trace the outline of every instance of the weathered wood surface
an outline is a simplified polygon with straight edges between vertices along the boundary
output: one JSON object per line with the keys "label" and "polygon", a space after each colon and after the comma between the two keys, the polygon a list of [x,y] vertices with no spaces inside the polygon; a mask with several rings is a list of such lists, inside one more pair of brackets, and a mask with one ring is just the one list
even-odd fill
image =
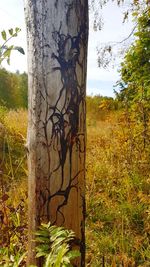
{"label": "weathered wood surface", "polygon": [[35,246],[33,233],[40,223],[50,221],[58,225],[62,225],[75,231],[77,239],[76,243],[81,252],[81,259],[73,266],[85,266],[85,235],[84,231],[85,209],[85,152],[86,144],[85,99],[87,56],[88,22],[88,0],[25,0],[25,11],[27,30],[28,56],[29,92],[29,116],[27,146],[28,146],[29,188],[29,244],[28,263],[35,263]]}

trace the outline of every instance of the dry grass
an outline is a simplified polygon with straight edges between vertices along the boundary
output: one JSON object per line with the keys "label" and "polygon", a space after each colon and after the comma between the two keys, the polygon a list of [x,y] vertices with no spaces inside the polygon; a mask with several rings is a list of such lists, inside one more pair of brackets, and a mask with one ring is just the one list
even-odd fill
{"label": "dry grass", "polygon": [[27,111],[23,109],[16,110],[18,111],[11,110],[7,113],[5,117],[4,122],[8,130],[22,136],[25,140],[26,136],[27,130]]}
{"label": "dry grass", "polygon": [[[142,148],[142,136],[138,137],[139,130],[133,126],[129,129],[123,115],[119,112],[113,112],[101,117],[97,115],[96,118],[88,111],[87,122],[87,192],[86,196],[87,200],[87,217],[86,226],[87,248],[87,267],[98,267],[103,266],[108,267],[133,267],[140,266],[144,267],[149,266],[150,258],[150,243],[149,239],[150,233],[150,168],[149,164],[150,158],[150,148],[148,145],[145,151]],[[10,111],[5,115],[4,120],[5,127],[8,129],[8,139],[10,150],[5,152],[11,152],[11,161],[9,153],[5,155],[5,179],[9,178],[9,184],[15,176],[14,184],[9,193],[14,202],[15,207],[19,204],[18,194],[25,199],[27,170],[25,160],[21,161],[25,154],[23,146],[26,137],[27,119],[27,112],[23,110],[17,111]],[[14,177],[11,177],[10,164],[13,171]],[[14,192],[17,187],[17,193],[13,199]]]}

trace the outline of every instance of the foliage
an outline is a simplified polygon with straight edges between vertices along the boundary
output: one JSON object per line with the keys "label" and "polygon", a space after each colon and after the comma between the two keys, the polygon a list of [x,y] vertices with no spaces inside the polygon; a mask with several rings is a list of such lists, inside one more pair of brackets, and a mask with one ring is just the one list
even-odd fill
{"label": "foliage", "polygon": [[120,59],[119,62],[118,63],[118,58],[121,59],[122,61],[122,58],[128,49],[129,47],[135,39],[134,35],[136,35],[138,25],[138,21],[140,17],[144,14],[149,13],[149,7],[150,9],[149,1],[145,0],[133,0],[129,1],[119,0],[113,1],[115,0],[90,0],[89,3],[89,9],[91,12],[92,22],[94,30],[101,30],[103,27],[103,20],[102,15],[99,9],[103,9],[110,1],[119,6],[123,7],[122,18],[122,23],[124,23],[128,21],[132,16],[133,18],[133,27],[131,31],[125,38],[118,41],[110,40],[109,42],[105,43],[101,42],[100,46],[97,47],[97,53],[98,59],[97,57],[98,66],[101,68],[108,69],[109,65],[110,66],[114,67],[115,63],[119,64],[120,66]]}
{"label": "foliage", "polygon": [[87,224],[86,228],[87,244],[87,266],[93,267],[106,266],[149,266],[150,256],[150,242],[149,238],[150,230],[150,202],[149,198],[150,186],[150,170],[149,166],[150,154],[150,145],[145,149],[141,150],[141,136],[138,136],[135,128],[136,122],[129,128],[127,118],[123,110],[111,113],[109,112],[103,121],[100,119],[96,121],[96,125],[88,125],[87,162]]}
{"label": "foliage", "polygon": [[[119,82],[121,90],[117,95],[116,100],[120,109],[116,112],[109,111],[102,122],[100,114],[97,117],[95,124],[88,123],[87,171],[87,252],[87,266],[93,267],[106,266],[149,266],[150,258],[150,202],[149,198],[150,186],[150,171],[149,167],[150,155],[150,87],[149,73],[150,65],[149,59],[150,57],[149,18],[150,14],[147,6],[141,14],[141,9],[133,14],[138,18],[138,27],[135,34],[136,39],[133,45],[129,48],[121,67],[121,81]],[[93,112],[93,120],[91,115],[90,122],[96,119]],[[107,112],[110,109],[106,108]]]}
{"label": "foliage", "polygon": [[0,248],[0,258],[1,256],[0,265],[2,267],[15,267],[24,266],[21,264],[25,264],[24,260],[25,258],[26,253],[20,253],[20,250],[18,253],[17,251],[15,255],[10,254],[9,248]]}
{"label": "foliage", "polygon": [[7,60],[7,63],[10,64],[10,60],[11,52],[14,50],[16,50],[22,54],[24,54],[24,51],[22,47],[20,47],[12,45],[8,45],[9,41],[13,38],[18,36],[18,33],[22,30],[17,27],[14,29],[12,29],[12,28],[8,30],[8,31],[7,33],[4,29],[1,33],[2,38],[3,40],[3,44],[0,45],[0,66],[1,64],[4,60]]}
{"label": "foliage", "polygon": [[44,257],[45,261],[43,267],[69,267],[74,266],[70,262],[77,257],[81,256],[80,255],[79,251],[73,250],[72,251],[71,244],[75,237],[75,235],[73,231],[64,229],[63,227],[52,226],[49,222],[48,224],[42,224],[39,228],[39,230],[35,233],[36,235],[36,240],[38,244],[36,248],[37,253],[36,256],[38,258]]}
{"label": "foliage", "polygon": [[111,97],[107,97],[99,95],[95,96],[92,96],[94,97],[88,96],[86,97],[87,109],[87,115],[88,113],[87,120],[87,124],[92,123],[96,123],[96,120],[99,119],[103,120],[104,119],[107,117],[108,111],[113,111],[118,110],[119,106],[119,101]]}
{"label": "foliage", "polygon": [[135,34],[136,36],[136,40],[130,48],[125,56],[124,60],[122,64],[120,72],[121,72],[121,81],[119,81],[120,88],[121,88],[119,93],[117,93],[117,99],[122,102],[125,109],[126,115],[128,119],[128,126],[132,128],[131,124],[135,124],[137,134],[141,140],[140,149],[144,150],[146,146],[149,146],[150,139],[149,130],[149,124],[150,102],[150,81],[149,77],[150,61],[150,40],[149,36],[150,32],[149,18],[150,14],[150,10],[148,8],[138,19],[138,29]]}
{"label": "foliage", "polygon": [[[4,193],[5,184],[3,182],[0,194],[1,195],[0,204],[0,228],[1,226],[0,233],[0,266],[8,267],[9,266],[13,267],[24,266],[25,262],[25,258],[26,254],[25,252],[27,243],[27,217],[26,219],[27,211],[27,200],[26,202],[27,197],[26,192],[22,192],[21,188],[17,184],[17,191],[20,196],[14,196],[16,190],[15,188],[11,188],[8,193]],[[2,182],[2,176],[1,178],[1,184]]]}
{"label": "foliage", "polygon": [[[73,231],[64,229],[63,227],[51,226],[49,222],[48,224],[42,224],[39,229],[36,233],[36,241],[39,243],[36,247],[37,252],[36,257],[39,258],[44,257],[45,261],[42,267],[72,267],[71,261],[80,256],[79,251],[73,250],[70,245],[73,240],[74,240],[75,236]],[[14,267],[25,266],[26,262],[25,263],[26,256],[25,247],[21,245],[19,239],[21,237],[19,234],[19,238],[17,235],[17,240],[12,239],[9,246],[5,247],[0,248],[0,256],[1,258],[0,262],[0,266],[9,267]],[[24,231],[24,228],[19,227],[21,231]],[[19,231],[17,228],[17,234]],[[17,246],[20,245],[20,247]]]}
{"label": "foliage", "polygon": [[19,108],[24,107],[22,108],[27,108],[27,90],[28,86],[27,84],[28,82],[27,75],[26,73],[20,74],[18,72],[16,73],[11,73],[4,69],[0,69],[0,105],[5,106],[8,108]]}
{"label": "foliage", "polygon": [[[129,121],[125,109],[113,110],[107,109],[107,104],[104,110],[99,109],[100,104],[102,99],[98,97],[92,98],[88,97],[87,104],[88,111],[87,116],[88,127],[87,152],[87,219],[86,227],[87,251],[87,267],[112,266],[140,266],[144,267],[149,266],[150,244],[149,240],[150,228],[150,202],[149,198],[150,186],[150,168],[149,164],[150,158],[150,147],[148,143],[145,148],[141,149],[143,142],[142,136],[136,120]],[[26,179],[27,171],[24,144],[26,135],[27,117],[27,112],[23,110],[14,111],[1,108],[0,111],[0,144],[1,148],[0,161],[4,163],[0,166],[1,174],[0,210],[4,213],[5,208],[8,219],[8,229],[6,223],[6,218],[0,229],[0,238],[4,237],[8,243],[1,241],[0,264],[2,266],[8,262],[13,265],[15,261],[10,262],[10,259],[24,257],[20,266],[25,266],[24,262],[26,259],[24,253],[27,245],[26,237],[27,191],[27,184]],[[46,249],[45,258],[50,254]],[[7,231],[10,237],[7,241]],[[106,113],[103,117],[101,112]],[[4,144],[5,139],[5,149],[3,148]]]}
{"label": "foliage", "polygon": [[149,80],[150,59],[149,61],[150,55],[150,40],[149,36],[150,32],[149,18],[150,14],[150,10],[148,10],[148,11],[141,15],[138,20],[138,29],[135,34],[136,38],[136,40],[133,44],[129,49],[125,56],[123,63],[121,65],[121,79],[120,84],[122,87],[118,95],[123,101],[125,98],[129,105],[132,105],[132,101],[137,100],[137,95],[140,97],[145,96],[149,97],[150,79]]}
{"label": "foliage", "polygon": [[[148,267],[150,260],[150,201],[149,197],[150,187],[150,143],[149,96],[150,92],[149,75],[149,58],[150,54],[149,31],[149,10],[141,16],[138,15],[138,29],[135,42],[129,50],[122,65],[120,84],[122,88],[116,99],[98,96],[87,98],[87,121],[88,129],[87,152],[87,221],[86,225],[87,247],[87,267],[112,266],[131,266]],[[27,239],[26,241],[27,187],[26,180],[27,172],[24,145],[27,117],[26,111],[22,110],[13,111],[6,108],[27,107],[27,77],[25,73],[21,78],[20,73],[12,74],[1,68],[0,73],[0,97],[1,101],[0,114],[0,181],[1,185],[0,198],[0,266],[25,267]],[[44,257],[44,267],[72,266],[70,261],[80,255],[73,250],[71,243],[74,236],[70,231],[47,224],[41,226],[36,234],[37,248],[37,257]],[[8,38],[4,32],[3,39]],[[20,125],[23,120],[23,126]]]}
{"label": "foliage", "polygon": [[[21,266],[25,261],[25,256],[24,251],[26,250],[27,238],[27,196],[26,173],[26,163],[23,146],[24,139],[23,136],[24,132],[22,126],[19,130],[20,123],[19,119],[15,120],[17,113],[16,111],[14,116],[14,111],[9,111],[4,107],[0,107],[0,266],[9,266],[14,267]],[[21,111],[21,116],[25,114]],[[20,129],[22,133],[19,133]],[[17,129],[14,127],[17,126]]]}
{"label": "foliage", "polygon": [[0,135],[0,170],[2,175],[2,179],[0,180],[1,186],[2,189],[7,192],[11,183],[11,187],[15,186],[15,183],[21,179],[22,181],[26,179],[27,172],[26,159],[24,144],[25,140],[26,132],[26,126],[27,125],[23,126],[22,119],[21,115],[24,115],[24,119],[26,114],[26,113],[22,111],[15,111],[17,112],[11,111],[7,111],[6,113],[6,110],[0,108],[0,115],[3,117],[0,117],[0,130],[1,128]]}
{"label": "foliage", "polygon": [[[9,108],[12,108],[27,107],[27,74],[25,73],[19,75],[19,73],[14,74],[9,72],[4,69],[0,68],[0,105],[5,106]],[[18,35],[21,30],[17,27],[14,29],[9,29],[7,33],[4,29],[1,33],[1,36],[3,40],[3,42],[0,46],[0,66],[1,68],[1,63],[5,60],[7,60],[7,63],[10,64],[10,60],[11,52],[14,50],[16,50],[22,54],[24,54],[24,51],[22,47],[15,46],[13,45],[9,45],[9,43],[13,38],[18,36]]]}

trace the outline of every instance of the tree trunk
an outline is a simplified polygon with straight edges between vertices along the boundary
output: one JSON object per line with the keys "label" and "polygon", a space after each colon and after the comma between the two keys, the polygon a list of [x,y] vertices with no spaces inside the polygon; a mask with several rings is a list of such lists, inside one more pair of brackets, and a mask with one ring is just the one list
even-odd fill
{"label": "tree trunk", "polygon": [[29,237],[28,264],[36,264],[35,251],[34,232],[41,223],[51,221],[51,223],[74,230],[76,234],[76,244],[79,248],[81,252],[81,258],[73,266],[85,266],[85,235],[84,231],[85,209],[85,154],[86,138],[85,99],[87,56],[88,22],[88,0],[25,0],[25,11],[27,30],[28,54],[29,96],[29,115],[27,145],[28,149],[29,183],[29,216],[28,220],[29,226]]}

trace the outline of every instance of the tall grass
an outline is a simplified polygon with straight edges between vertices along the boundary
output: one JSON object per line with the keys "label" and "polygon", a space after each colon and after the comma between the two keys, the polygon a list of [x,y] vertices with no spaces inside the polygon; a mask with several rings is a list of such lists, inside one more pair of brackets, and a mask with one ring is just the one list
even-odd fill
{"label": "tall grass", "polygon": [[127,126],[127,122],[123,114],[118,111],[114,113],[109,112],[103,121],[97,117],[96,125],[88,124],[87,160],[87,226],[86,230],[87,236],[87,266],[93,267],[106,266],[122,266],[126,267],[135,266],[150,266],[150,241],[149,237],[150,233],[150,170],[149,162],[150,156],[150,146],[145,150],[141,149],[140,136],[138,139],[136,135],[137,132],[136,125],[130,130]]}
{"label": "tall grass", "polygon": [[[92,102],[88,103],[87,124],[87,161],[86,165],[87,175],[86,191],[87,209],[86,229],[87,251],[87,267],[111,267],[150,266],[150,164],[150,150],[149,143],[143,150],[142,143],[142,135],[140,135],[140,128],[134,122],[129,125],[125,115],[122,110],[99,110],[99,103],[94,104],[94,110],[92,107]],[[0,110],[0,172],[0,181],[1,185],[0,198],[0,216],[4,217],[1,223],[0,236],[0,244],[5,247],[9,247],[11,251],[15,251],[22,244],[26,248],[26,223],[27,201],[27,177],[26,154],[24,147],[26,137],[27,119],[27,112],[23,110],[13,111],[8,111],[2,107]],[[9,231],[9,235],[5,234]]]}

